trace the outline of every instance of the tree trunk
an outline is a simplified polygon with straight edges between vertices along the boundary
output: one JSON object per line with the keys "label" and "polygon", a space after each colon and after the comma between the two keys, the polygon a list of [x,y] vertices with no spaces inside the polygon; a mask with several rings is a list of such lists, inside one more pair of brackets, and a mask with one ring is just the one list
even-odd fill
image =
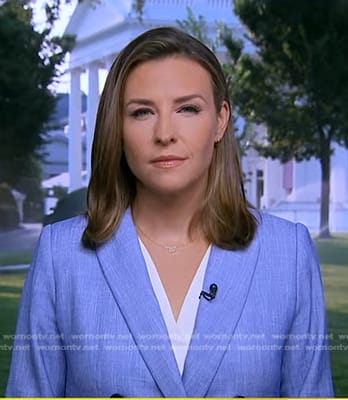
{"label": "tree trunk", "polygon": [[326,144],[322,146],[322,150],[320,159],[321,171],[321,188],[320,211],[320,219],[319,234],[319,238],[330,238],[331,236],[329,228],[329,221],[330,199],[330,181],[331,159],[331,141],[329,139]]}

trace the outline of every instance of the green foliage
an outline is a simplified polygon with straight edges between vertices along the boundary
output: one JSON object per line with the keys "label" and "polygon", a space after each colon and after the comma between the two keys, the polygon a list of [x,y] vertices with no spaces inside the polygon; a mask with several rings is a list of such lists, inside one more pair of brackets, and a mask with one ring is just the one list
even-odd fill
{"label": "green foliage", "polygon": [[24,220],[29,221],[39,221],[42,219],[43,209],[43,192],[41,188],[41,164],[37,158],[29,155],[30,156],[15,157],[11,160],[7,159],[0,161],[0,165],[4,168],[0,170],[0,181],[5,182],[9,176],[7,169],[12,169],[17,172],[12,182],[10,180],[12,188],[14,186],[16,190],[22,193],[26,196],[24,203]]}
{"label": "green foliage", "polygon": [[24,158],[14,158],[11,164],[15,167],[17,171],[21,171],[21,174],[17,177],[16,182],[16,189],[21,192],[25,194],[31,201],[42,201],[43,193],[41,189],[41,163],[37,160],[35,156],[29,156]]}
{"label": "green foliage", "polygon": [[74,40],[70,37],[57,38],[51,36],[52,22],[57,16],[52,14],[49,18],[46,28],[41,32],[35,31],[32,22],[32,10],[28,0],[7,0],[0,3],[0,113],[1,117],[0,138],[0,181],[5,181],[16,188],[21,177],[26,177],[27,161],[33,158],[38,158],[37,153],[44,140],[43,132],[47,121],[54,108],[55,99],[50,90],[50,86],[59,74],[58,67],[63,62],[66,51],[72,47]]}
{"label": "green foliage", "polygon": [[132,4],[132,8],[135,12],[138,17],[139,20],[141,21],[143,17],[145,2],[145,0],[134,0]]}
{"label": "green foliage", "polygon": [[9,186],[5,183],[1,183],[0,186],[0,229],[12,229],[18,226],[19,220],[19,214],[18,214],[16,202]]}
{"label": "green foliage", "polygon": [[276,0],[255,1],[251,0],[235,0],[236,11],[250,32],[249,36],[256,47],[258,58],[245,54],[240,60],[235,78],[239,101],[238,105],[242,113],[257,122],[265,122],[269,128],[268,142],[270,146],[263,147],[266,155],[277,156],[285,160],[294,157],[299,160],[307,159],[312,156],[320,157],[332,140],[348,146],[348,111],[346,106],[348,99],[348,4],[338,0],[329,1],[321,0],[314,1],[286,0],[280,2]]}
{"label": "green foliage", "polygon": [[7,183],[1,183],[0,186],[0,204],[3,206],[8,206],[15,207],[16,205],[16,203],[10,188]]}
{"label": "green foliage", "polygon": [[232,80],[234,102],[239,112],[253,122],[266,124],[268,129],[267,137],[256,146],[263,155],[286,161],[292,158],[302,160],[315,157],[319,159],[322,171],[321,216],[320,221],[322,236],[329,235],[328,226],[330,182],[330,159],[333,141],[348,147],[348,2],[340,0],[319,0],[313,1],[291,0],[235,0],[235,11],[249,31],[248,37],[256,49],[256,54],[242,54],[236,63]]}
{"label": "green foliage", "polygon": [[184,31],[190,34],[195,37],[202,42],[207,46],[213,51],[215,51],[217,46],[219,42],[219,37],[217,36],[214,40],[210,38],[208,32],[209,28],[205,18],[201,15],[196,16],[191,8],[188,6],[186,7],[187,13],[187,19],[182,21],[178,20],[177,23],[180,28]]}
{"label": "green foliage", "polygon": [[215,53],[219,52],[225,45],[225,41],[230,39],[232,41],[238,46],[239,45],[242,49],[242,42],[232,38],[233,36],[232,30],[228,27],[222,22],[216,22],[215,26],[212,28],[215,33],[215,37],[211,37],[209,34],[209,30],[213,30],[209,26],[204,16],[200,15],[196,15],[188,5],[186,8],[187,12],[187,19],[183,20],[177,20],[176,22],[179,28],[193,36],[199,40],[212,50]]}

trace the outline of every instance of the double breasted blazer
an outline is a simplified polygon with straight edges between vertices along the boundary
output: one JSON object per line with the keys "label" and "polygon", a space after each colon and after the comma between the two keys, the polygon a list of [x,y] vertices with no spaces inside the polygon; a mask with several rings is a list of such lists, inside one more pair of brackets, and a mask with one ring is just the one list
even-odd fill
{"label": "double breasted blazer", "polygon": [[164,320],[149,278],[131,213],[128,209],[112,239],[94,250],[83,247],[81,237],[86,224],[85,217],[78,217],[47,226],[43,229],[24,288],[20,308],[9,379],[6,395],[14,397],[109,397],[114,394],[128,397],[332,397],[333,393],[329,358],[323,293],[319,267],[311,239],[305,226],[266,215],[260,215],[257,234],[250,246],[244,251],[227,251],[213,245],[205,275],[203,289],[208,291],[211,283],[218,285],[217,297],[211,301],[201,298],[182,376],[179,372]]}

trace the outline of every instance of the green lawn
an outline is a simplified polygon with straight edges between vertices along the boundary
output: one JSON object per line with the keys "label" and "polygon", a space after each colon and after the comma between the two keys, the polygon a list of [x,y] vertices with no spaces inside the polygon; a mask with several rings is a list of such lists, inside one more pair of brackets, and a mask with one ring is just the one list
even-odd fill
{"label": "green lawn", "polygon": [[33,251],[31,250],[21,250],[23,251],[12,252],[0,251],[0,266],[10,265],[23,264],[28,264],[31,262]]}
{"label": "green lawn", "polygon": [[[329,322],[329,330],[333,336],[333,340],[330,344],[334,349],[331,353],[335,388],[337,397],[348,397],[348,290],[348,236],[341,236],[333,240],[320,240],[316,241],[319,255],[322,265],[322,270],[326,294]],[[8,273],[0,273],[0,300],[1,304],[0,311],[0,395],[1,397],[4,393],[7,378],[10,358],[10,352],[4,347],[12,344],[10,340],[5,338],[4,335],[14,333],[17,309],[23,282],[25,276],[25,272],[10,272]],[[28,262],[27,258],[17,261],[23,263]]]}
{"label": "green lawn", "polygon": [[322,271],[325,288],[329,323],[329,330],[333,335],[333,339],[330,344],[334,349],[331,354],[335,387],[337,397],[348,397],[348,235],[342,235],[332,240],[317,240],[316,243],[319,255],[322,265]]}
{"label": "green lawn", "polygon": [[0,310],[0,386],[0,396],[4,396],[5,387],[7,379],[10,360],[10,352],[5,346],[12,346],[12,341],[3,336],[5,335],[14,334],[15,328],[18,304],[25,276],[25,272],[14,272],[8,273],[2,272],[0,275],[0,301],[1,305]]}

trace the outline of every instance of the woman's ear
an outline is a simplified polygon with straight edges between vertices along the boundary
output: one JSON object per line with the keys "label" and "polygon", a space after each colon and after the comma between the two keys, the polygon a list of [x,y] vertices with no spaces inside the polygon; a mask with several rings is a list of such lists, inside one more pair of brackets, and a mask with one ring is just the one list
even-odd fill
{"label": "woman's ear", "polygon": [[225,101],[223,101],[220,110],[218,114],[218,127],[215,142],[219,142],[223,137],[227,129],[228,124],[230,119],[230,116],[231,112],[229,104]]}

